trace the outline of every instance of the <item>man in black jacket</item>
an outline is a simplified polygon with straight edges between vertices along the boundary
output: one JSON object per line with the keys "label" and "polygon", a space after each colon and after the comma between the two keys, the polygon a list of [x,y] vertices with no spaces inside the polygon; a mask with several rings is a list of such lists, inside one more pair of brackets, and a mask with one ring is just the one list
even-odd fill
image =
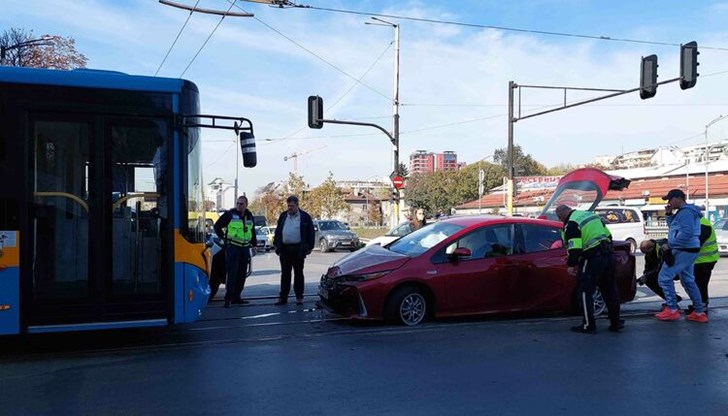
{"label": "man in black jacket", "polygon": [[303,305],[304,283],[303,269],[305,257],[310,254],[314,246],[315,232],[312,219],[309,214],[299,208],[299,200],[294,194],[287,198],[287,210],[280,215],[276,227],[273,244],[281,265],[281,287],[278,300],[274,305],[286,305],[289,294],[291,283],[291,269],[293,269],[294,281],[294,289],[297,305]]}
{"label": "man in black jacket", "polygon": [[224,212],[214,225],[215,233],[226,242],[225,258],[227,277],[226,281],[225,308],[231,308],[231,303],[244,304],[249,302],[240,298],[246,279],[247,266],[250,261],[251,248],[255,245],[256,237],[253,214],[247,208],[248,200],[244,195],[237,198],[236,207]]}
{"label": "man in black jacket", "polygon": [[[656,294],[664,300],[665,298],[664,292],[659,285],[657,280],[664,258],[664,254],[661,246],[667,242],[666,238],[657,240],[651,239],[640,242],[640,250],[644,255],[645,264],[643,273],[636,281],[641,285],[645,285],[649,288]],[[680,295],[676,295],[678,304],[682,299]],[[674,279],[679,281],[679,276]]]}

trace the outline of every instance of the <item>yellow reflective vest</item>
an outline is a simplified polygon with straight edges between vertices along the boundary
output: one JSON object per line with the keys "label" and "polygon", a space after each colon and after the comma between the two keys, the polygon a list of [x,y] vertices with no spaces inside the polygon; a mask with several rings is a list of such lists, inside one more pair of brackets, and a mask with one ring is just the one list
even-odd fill
{"label": "yellow reflective vest", "polygon": [[567,223],[571,221],[576,223],[581,233],[581,238],[572,238],[567,241],[567,250],[578,249],[585,251],[593,248],[599,245],[602,241],[610,239],[611,233],[603,223],[598,215],[593,212],[574,210],[571,214]]}
{"label": "yellow reflective vest", "polygon": [[706,241],[701,245],[699,253],[695,263],[696,264],[715,262],[719,261],[719,256],[717,240],[715,229],[709,220],[705,217],[701,217],[700,222],[701,226],[706,226],[710,227],[711,231],[710,235]]}

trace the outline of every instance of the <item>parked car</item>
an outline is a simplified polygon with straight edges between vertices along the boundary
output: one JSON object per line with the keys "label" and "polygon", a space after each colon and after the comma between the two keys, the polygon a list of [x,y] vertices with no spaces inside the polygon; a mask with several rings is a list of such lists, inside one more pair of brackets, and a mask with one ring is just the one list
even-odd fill
{"label": "parked car", "polygon": [[366,246],[374,245],[378,245],[385,246],[393,241],[397,240],[399,238],[412,232],[412,224],[409,222],[405,222],[391,229],[386,233],[382,236],[377,237],[373,239],[366,243]]}
{"label": "parked car", "polygon": [[358,236],[353,232],[343,223],[337,220],[314,220],[315,237],[315,241],[321,252],[327,252],[331,250],[342,249],[353,251],[357,250],[360,246]]}
{"label": "parked car", "polygon": [[[322,276],[319,287],[320,304],[337,313],[359,319],[385,320],[390,323],[419,324],[427,316],[441,317],[463,315],[505,313],[520,311],[537,312],[568,311],[576,310],[576,278],[568,273],[561,238],[561,222],[517,217],[454,217],[431,224],[400,238],[385,247],[374,245],[366,247],[339,260]],[[635,258],[627,242],[615,242],[617,280],[622,302],[633,300],[636,291]],[[605,307],[601,293],[595,292],[595,313],[601,313]]]}
{"label": "parked car", "polygon": [[642,213],[639,208],[620,206],[601,206],[595,208],[595,212],[600,216],[615,240],[623,240],[629,242],[634,253],[640,242],[646,239],[646,224]]}
{"label": "parked car", "polygon": [[266,230],[264,230],[268,227],[261,227],[256,229],[256,251],[271,251],[272,243]]}
{"label": "parked car", "polygon": [[268,237],[269,244],[272,246],[273,244],[275,232],[275,227],[266,226],[264,227],[260,227],[260,231]]}
{"label": "parked car", "polygon": [[714,224],[718,246],[719,254],[721,256],[728,256],[728,219],[718,219]]}

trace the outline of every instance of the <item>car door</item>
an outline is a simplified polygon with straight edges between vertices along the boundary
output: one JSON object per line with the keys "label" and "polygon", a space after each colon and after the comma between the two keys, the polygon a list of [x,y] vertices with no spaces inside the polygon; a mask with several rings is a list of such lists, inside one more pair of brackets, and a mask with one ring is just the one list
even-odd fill
{"label": "car door", "polygon": [[[512,278],[517,271],[517,264],[511,260],[512,248],[512,223],[483,226],[460,237],[455,241],[445,246],[433,259],[436,273],[444,284],[446,296],[444,304],[439,306],[443,312],[458,314],[510,310],[513,306],[513,301],[517,291]],[[451,259],[448,254],[461,247],[468,248],[471,252],[470,258]]]}
{"label": "car door", "polygon": [[515,253],[512,260],[518,264],[520,281],[520,298],[525,309],[534,310],[560,310],[569,306],[575,286],[575,277],[570,275],[566,271],[566,252],[561,241],[561,228],[548,224],[522,223],[515,226]]}

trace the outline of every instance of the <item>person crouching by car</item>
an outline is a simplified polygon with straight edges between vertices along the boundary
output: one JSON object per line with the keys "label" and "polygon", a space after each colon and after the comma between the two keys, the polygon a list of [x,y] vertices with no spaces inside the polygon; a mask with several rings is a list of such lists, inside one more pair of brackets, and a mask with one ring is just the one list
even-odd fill
{"label": "person crouching by car", "polygon": [[247,266],[250,261],[251,249],[255,244],[254,216],[247,208],[248,202],[247,196],[239,196],[235,207],[223,213],[214,225],[216,234],[222,237],[226,244],[225,251],[225,260],[227,277],[224,308],[230,308],[232,304],[244,304],[249,302],[240,298],[245,284]]}
{"label": "person crouching by car", "polygon": [[274,243],[275,251],[279,258],[281,266],[281,286],[278,300],[275,305],[286,305],[289,296],[291,281],[291,269],[293,269],[294,279],[294,290],[297,304],[302,306],[304,293],[304,278],[303,271],[305,257],[310,254],[314,246],[315,232],[312,219],[309,214],[299,208],[299,199],[294,195],[287,197],[287,211],[280,214],[274,236]]}
{"label": "person crouching by car", "polygon": [[[665,294],[658,282],[658,277],[663,261],[663,252],[661,245],[667,243],[666,239],[655,240],[651,239],[640,242],[640,250],[644,255],[645,264],[643,274],[637,280],[638,285],[645,285],[661,298],[665,301]],[[680,295],[676,295],[677,303],[681,302],[682,298]],[[663,302],[662,309],[667,305]],[[680,278],[675,276],[674,281]]]}
{"label": "person crouching by car", "polygon": [[693,267],[700,250],[700,219],[702,215],[699,209],[692,204],[687,204],[685,193],[679,189],[672,189],[661,199],[668,201],[665,210],[668,227],[668,242],[662,245],[664,262],[658,276],[658,282],[665,295],[666,305],[663,310],[655,315],[656,319],[663,321],[676,321],[680,319],[680,312],[678,308],[673,277],[679,274],[681,283],[692,301],[694,311],[686,316],[686,320],[696,322],[707,323],[708,319],[705,313],[699,290],[696,284]]}
{"label": "person crouching by car", "polygon": [[578,301],[583,313],[583,320],[582,325],[572,327],[571,331],[579,333],[596,333],[596,323],[594,319],[593,297],[595,286],[599,286],[607,306],[610,322],[609,331],[618,332],[624,327],[624,321],[620,319],[620,305],[615,276],[615,261],[610,231],[606,227],[597,214],[587,211],[574,210],[566,205],[561,205],[556,208],[557,217],[564,223],[564,239],[567,245],[567,265],[572,274],[577,266],[576,272]]}

